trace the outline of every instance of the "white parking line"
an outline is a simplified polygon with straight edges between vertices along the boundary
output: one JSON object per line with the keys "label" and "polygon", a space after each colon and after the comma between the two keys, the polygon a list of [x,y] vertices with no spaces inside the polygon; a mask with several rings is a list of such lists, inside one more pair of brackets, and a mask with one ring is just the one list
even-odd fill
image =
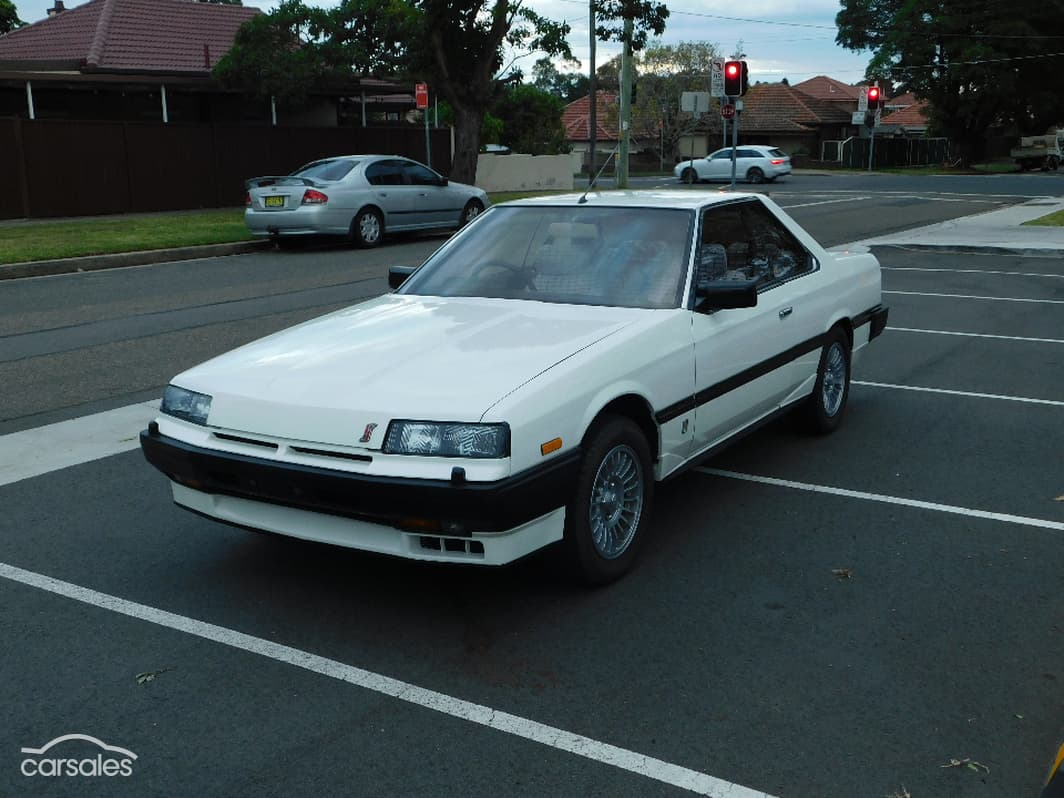
{"label": "white parking line", "polygon": [[6,435],[0,436],[0,486],[46,473],[139,448],[138,434],[158,412],[158,399]]}
{"label": "white parking line", "polygon": [[902,271],[936,273],[988,274],[1056,279],[1064,278],[1064,275],[1051,273],[1019,272],[1015,271],[971,269],[931,268],[919,267],[896,267],[884,266],[880,269],[892,271]]}
{"label": "white parking line", "polygon": [[617,768],[699,794],[712,797],[765,797],[769,795],[713,776],[518,716],[450,696],[278,643],[127,600],[9,565],[0,562],[0,577],[93,606],[281,662],[450,716]]}
{"label": "white parking line", "polygon": [[883,290],[883,294],[891,294],[965,299],[1025,303],[1048,304],[1064,304],[1064,300],[1058,300],[1000,297],[938,293],[910,291]]}
{"label": "white parking line", "polygon": [[886,330],[891,331],[938,335],[960,336],[965,337],[1007,340],[1059,344],[1064,344],[1064,339],[1027,337],[951,331],[922,329],[892,326],[888,326]]}
{"label": "white parking line", "polygon": [[831,204],[836,204],[857,201],[864,201],[873,197],[868,196],[861,196],[857,197],[853,197],[837,199],[791,205],[786,205],[780,206],[786,209],[792,209]]}
{"label": "white parking line", "polygon": [[853,380],[850,384],[855,385],[910,391],[951,395],[1007,401],[1014,403],[1036,404],[1054,406],[1064,406],[1064,401],[1049,400],[975,392],[925,387],[866,381]]}
{"label": "white parking line", "polygon": [[1053,530],[1064,531],[1064,523],[1009,514],[967,508],[920,500],[884,495],[861,491],[813,484],[737,472],[727,470],[701,467],[696,470],[704,474],[806,491],[921,509]]}

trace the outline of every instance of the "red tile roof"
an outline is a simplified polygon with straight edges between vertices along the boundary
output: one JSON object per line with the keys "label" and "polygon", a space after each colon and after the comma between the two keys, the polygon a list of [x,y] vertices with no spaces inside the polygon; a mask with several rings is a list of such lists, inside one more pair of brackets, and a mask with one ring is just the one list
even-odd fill
{"label": "red tile roof", "polygon": [[262,12],[255,8],[181,0],[92,0],[86,3],[0,37],[0,69],[34,69],[205,75],[229,49],[240,25]]}
{"label": "red tile roof", "polygon": [[911,128],[924,128],[928,127],[927,112],[927,104],[923,101],[915,101],[915,102],[882,118],[882,124],[886,126],[899,126]]}
{"label": "red tile roof", "polygon": [[[569,141],[590,141],[590,94],[568,104],[563,111],[562,120]],[[616,120],[616,111],[607,116],[607,109],[617,103],[617,94],[606,91],[597,91],[596,96],[596,139],[600,141],[615,141],[619,137],[616,129],[607,126],[607,119]]]}
{"label": "red tile roof", "polygon": [[911,93],[906,93],[890,99],[886,102],[886,107],[897,107],[899,108],[911,106],[917,103],[915,96]]}
{"label": "red tile roof", "polygon": [[858,101],[863,88],[855,86],[821,75],[793,85],[794,88],[814,98],[822,100],[833,100],[838,101],[847,100]]}
{"label": "red tile roof", "polygon": [[779,133],[790,132],[809,132],[824,124],[849,124],[851,119],[850,113],[829,102],[817,99],[791,86],[780,84],[758,84],[750,87],[744,99],[740,131],[752,132],[759,131]]}

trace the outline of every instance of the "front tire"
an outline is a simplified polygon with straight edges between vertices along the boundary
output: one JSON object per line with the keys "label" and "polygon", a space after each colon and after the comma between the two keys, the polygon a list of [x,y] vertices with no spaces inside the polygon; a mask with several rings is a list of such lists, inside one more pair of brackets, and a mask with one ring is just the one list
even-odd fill
{"label": "front tire", "polygon": [[654,484],[649,446],[644,434],[631,419],[611,415],[594,428],[585,444],[585,455],[573,496],[567,508],[565,538],[575,573],[587,584],[602,585],[620,578],[632,567],[649,523],[653,504]]}
{"label": "front tire", "polygon": [[383,238],[384,230],[383,216],[376,208],[367,207],[360,210],[353,220],[351,227],[352,239],[359,248],[372,248],[380,245]]}
{"label": "front tire", "polygon": [[699,181],[693,169],[689,168],[684,168],[681,173],[680,182],[686,184],[693,184]]}
{"label": "front tire", "polygon": [[815,434],[826,434],[834,431],[840,424],[847,404],[850,385],[851,361],[851,350],[848,335],[841,327],[835,327],[829,333],[821,355],[813,391],[807,402],[805,412],[807,425]]}

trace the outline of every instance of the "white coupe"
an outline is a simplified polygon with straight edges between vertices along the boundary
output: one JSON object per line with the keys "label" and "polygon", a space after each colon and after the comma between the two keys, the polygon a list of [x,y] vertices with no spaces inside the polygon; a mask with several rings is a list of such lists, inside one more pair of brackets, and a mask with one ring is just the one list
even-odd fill
{"label": "white coupe", "polygon": [[295,537],[416,559],[488,565],[504,564],[561,541],[575,572],[590,583],[606,583],[628,571],[649,529],[655,487],[756,426],[795,407],[814,431],[831,432],[844,416],[853,361],[886,326],[879,264],[870,253],[828,253],[771,200],[755,194],[677,191],[592,193],[525,200],[495,206],[457,233],[418,268],[394,267],[389,278],[393,292],[270,336],[179,374],[165,391],[159,415],[140,436],[146,458],[170,478],[176,504],[218,521]]}

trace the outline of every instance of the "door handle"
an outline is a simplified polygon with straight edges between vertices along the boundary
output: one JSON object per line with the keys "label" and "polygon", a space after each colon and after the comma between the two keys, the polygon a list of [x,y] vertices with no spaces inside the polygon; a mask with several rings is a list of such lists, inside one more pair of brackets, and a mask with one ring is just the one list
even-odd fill
{"label": "door handle", "polygon": [[779,319],[784,319],[790,315],[793,311],[793,307],[788,307],[779,311]]}

